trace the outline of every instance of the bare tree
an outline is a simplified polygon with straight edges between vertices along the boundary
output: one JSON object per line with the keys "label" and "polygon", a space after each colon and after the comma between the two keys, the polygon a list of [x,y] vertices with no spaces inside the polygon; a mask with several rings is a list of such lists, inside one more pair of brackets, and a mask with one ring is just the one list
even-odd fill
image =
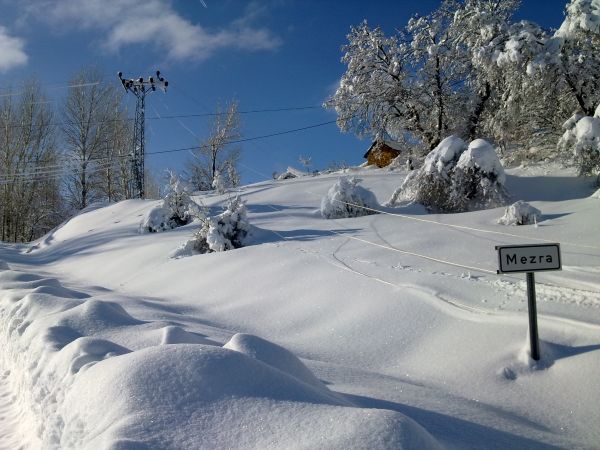
{"label": "bare tree", "polygon": [[225,110],[219,107],[212,124],[210,135],[199,147],[193,154],[193,158],[188,161],[186,171],[187,175],[195,189],[202,190],[211,190],[215,177],[219,173],[221,177],[226,177],[225,183],[233,186],[240,182],[237,167],[240,155],[239,147],[234,146],[231,142],[240,138],[241,134],[240,127],[240,121],[237,101],[232,101],[227,105]]}
{"label": "bare tree", "polygon": [[58,181],[61,174],[61,166],[57,152],[55,136],[55,128],[52,122],[53,114],[36,81],[30,81],[25,84],[20,93],[5,95],[0,106],[0,190],[1,194],[0,213],[1,239],[6,241],[21,242],[32,240],[55,226],[63,218],[60,214],[62,207]]}
{"label": "bare tree", "polygon": [[[119,113],[116,88],[109,84],[103,83],[102,76],[96,69],[83,69],[73,77],[64,108],[64,119],[63,132],[70,164],[70,173],[66,180],[66,187],[70,206],[76,209],[83,209],[90,203],[106,197],[113,199],[116,185],[112,176],[118,172],[113,169],[114,159],[125,146],[124,133],[117,124],[124,117]],[[102,172],[109,174],[106,178],[102,176]]]}
{"label": "bare tree", "polygon": [[98,193],[105,199],[110,202],[119,201],[128,197],[128,183],[130,175],[129,166],[129,156],[131,151],[133,131],[133,125],[131,120],[127,116],[127,112],[121,105],[121,97],[116,95],[113,90],[110,100],[113,104],[110,107],[105,130],[106,136],[106,144],[103,148],[101,157],[103,164],[99,164],[102,168],[98,174]]}

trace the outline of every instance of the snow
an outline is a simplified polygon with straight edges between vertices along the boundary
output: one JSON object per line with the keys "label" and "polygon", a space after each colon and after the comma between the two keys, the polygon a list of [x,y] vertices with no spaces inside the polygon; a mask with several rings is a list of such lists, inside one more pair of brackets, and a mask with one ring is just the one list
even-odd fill
{"label": "snow", "polygon": [[329,219],[355,217],[374,214],[379,205],[375,196],[372,192],[359,185],[360,179],[353,177],[340,177],[321,200],[320,212],[323,217]]}
{"label": "snow", "polygon": [[575,133],[576,139],[581,140],[589,140],[596,139],[600,138],[600,118],[586,116],[580,119],[577,123],[575,127]]}
{"label": "snow", "polygon": [[302,177],[309,175],[308,173],[294,168],[290,166],[289,166],[286,171],[281,174],[277,175],[277,180],[283,180],[295,178]]}
{"label": "snow", "polygon": [[[139,222],[158,202],[131,200],[85,211],[30,246],[0,244],[0,417],[0,448],[138,449],[143,448],[460,448],[595,448],[600,440],[600,381],[600,246],[597,239],[600,214],[591,181],[562,168],[545,166],[507,169],[505,185],[512,194],[545,213],[536,227],[507,227],[496,223],[503,207],[456,214],[429,214],[417,207],[380,208],[385,214],[325,220],[317,213],[321,200],[340,178],[334,174],[259,183],[235,190],[246,203],[247,217],[254,231],[243,248],[179,258],[169,256],[202,226],[196,222],[162,233],[138,234]],[[529,357],[525,276],[496,274],[496,245],[540,243],[539,239],[561,243],[563,271],[536,273],[542,360],[534,362]],[[366,168],[353,171],[378,202],[389,197],[408,172]],[[193,198],[215,216],[227,205],[228,197],[211,193]],[[468,147],[452,139],[436,161],[454,159]],[[484,167],[495,167],[485,158],[476,158]]]}
{"label": "snow", "polygon": [[156,205],[155,207],[149,210],[140,224],[140,233],[153,232],[160,232],[169,230],[173,228],[171,221],[172,212],[171,210],[160,205]]}
{"label": "snow", "polygon": [[189,188],[183,184],[175,174],[171,173],[168,191],[161,204],[157,204],[146,213],[139,227],[140,233],[152,233],[166,231],[192,222],[194,218],[200,215],[200,209],[198,205],[191,200],[190,195]]}
{"label": "snow", "polygon": [[466,151],[461,154],[457,164],[457,168],[465,169],[475,168],[486,174],[493,174],[499,184],[504,184],[506,178],[505,175],[504,170],[492,145],[483,139],[474,139],[469,145]]}
{"label": "snow", "polygon": [[561,37],[569,38],[579,30],[589,31],[595,33],[600,33],[600,0],[573,0],[567,7],[568,14],[566,19],[564,20],[556,34]]}
{"label": "snow", "polygon": [[576,125],[578,121],[584,117],[586,117],[581,114],[577,113],[571,116],[567,121],[563,123],[562,128],[566,130],[570,130],[571,129]]}
{"label": "snow", "polygon": [[424,172],[428,174],[436,172],[443,175],[446,174],[450,167],[453,167],[455,162],[459,159],[460,155],[467,149],[467,144],[459,137],[453,135],[446,138],[433,150],[426,157],[424,164]]}
{"label": "snow", "polygon": [[[192,241],[195,243],[194,247],[199,253],[220,252],[242,247],[247,239],[250,232],[250,226],[247,219],[246,206],[238,196],[229,200],[226,210],[216,216],[205,219],[202,226]],[[190,244],[186,244],[184,248],[188,248]]]}
{"label": "snow", "polygon": [[383,140],[382,143],[387,146],[393,149],[398,151],[402,151],[406,150],[406,146],[399,142],[387,140]]}
{"label": "snow", "polygon": [[564,133],[558,143],[559,148],[573,153],[577,158],[587,154],[592,155],[600,156],[600,117],[581,116],[576,114],[563,124]]}
{"label": "snow", "polygon": [[212,184],[212,186],[218,194],[222,194],[226,192],[226,186],[225,181],[223,177],[219,171],[216,171],[214,177]]}
{"label": "snow", "polygon": [[505,225],[523,225],[536,224],[540,221],[542,216],[540,210],[530,205],[529,203],[519,200],[506,208],[503,216],[499,219],[498,223]]}
{"label": "snow", "polygon": [[498,206],[505,204],[508,196],[504,187],[505,177],[504,170],[492,145],[482,139],[475,139],[467,146],[463,140],[455,136],[450,136],[444,140],[425,157],[425,163],[420,169],[409,173],[387,202],[387,206],[397,206],[407,201],[421,204],[433,212],[461,212]]}

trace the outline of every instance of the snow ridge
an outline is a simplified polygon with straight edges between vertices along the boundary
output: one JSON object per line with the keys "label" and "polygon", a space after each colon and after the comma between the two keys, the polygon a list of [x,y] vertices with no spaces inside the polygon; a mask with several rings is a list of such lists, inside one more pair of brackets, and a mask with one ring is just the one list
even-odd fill
{"label": "snow ridge", "polygon": [[[11,435],[0,435],[0,446],[26,443],[33,448],[114,449],[165,448],[288,448],[302,441],[307,447],[344,448],[357,443],[366,448],[384,447],[403,448],[442,448],[426,431],[410,419],[397,412],[358,408],[342,396],[332,392],[296,357],[284,348],[253,335],[237,334],[223,347],[177,326],[135,319],[119,304],[67,289],[54,279],[47,279],[8,269],[0,271],[0,285],[9,287],[0,293],[0,343],[6,351],[2,352],[2,366],[8,368],[0,376],[0,414],[12,413],[8,424],[22,423],[22,428]],[[132,334],[154,336],[154,343],[137,349],[122,345]],[[17,397],[6,402],[9,381]]]}

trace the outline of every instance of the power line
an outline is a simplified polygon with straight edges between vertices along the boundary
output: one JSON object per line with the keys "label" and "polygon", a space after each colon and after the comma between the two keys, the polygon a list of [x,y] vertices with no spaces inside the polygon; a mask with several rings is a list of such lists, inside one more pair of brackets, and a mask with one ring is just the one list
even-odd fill
{"label": "power line", "polygon": [[[314,105],[310,106],[286,107],[257,109],[237,111],[238,114],[247,114],[264,113],[279,112],[296,111],[317,109],[322,107],[318,105]],[[173,119],[182,118],[205,117],[209,117],[222,115],[223,113],[214,112],[210,113],[202,113],[179,115],[164,115],[155,117],[147,118],[148,119]]]}
{"label": "power line", "polygon": [[[68,89],[73,88],[93,86],[101,84],[100,80],[95,82],[82,83],[72,84],[59,84],[55,85],[52,89],[57,89],[64,88]],[[14,92],[11,91],[7,92],[0,92],[0,98],[5,97],[11,97],[18,96],[22,94],[27,91],[20,91]]]}
{"label": "power line", "polygon": [[[20,178],[4,179],[0,179],[0,185],[6,185],[14,183],[19,183],[28,184],[55,180],[64,176],[70,169],[69,167],[62,168],[64,169],[38,174],[42,176],[34,175]],[[112,166],[115,163],[111,161],[106,163],[91,166],[86,172],[87,175],[93,174],[104,170]]]}
{"label": "power line", "polygon": [[[302,127],[248,138],[226,141],[223,145],[229,145],[258,140],[304,131],[336,123],[336,121],[332,120]],[[206,145],[197,146],[173,149],[150,152],[146,152],[147,155],[167,154],[171,153],[210,148]],[[17,177],[34,175],[40,172],[33,171],[14,174],[10,177],[6,177],[2,180],[5,184],[17,178]],[[131,157],[128,155],[115,155],[111,157],[94,158],[87,161],[89,162],[96,162],[106,160],[125,158]],[[56,174],[62,174],[65,170],[62,164],[58,164],[53,167],[62,167],[54,172]],[[44,170],[44,166],[40,166],[40,170]],[[50,169],[48,172],[53,173]]]}
{"label": "power line", "polygon": [[[263,139],[284,135],[316,128],[336,123],[336,119],[331,121],[329,121],[307,126],[299,128],[269,134],[235,140],[225,142],[224,145],[228,145],[246,142]],[[159,151],[152,152],[148,152],[149,155],[161,154],[178,152],[198,149],[201,148],[208,148],[208,146],[198,146],[174,149]]]}
{"label": "power line", "polygon": [[[321,106],[314,105],[312,106],[285,107],[245,110],[237,112],[240,114],[252,114],[295,111],[309,110],[321,108]],[[185,114],[161,115],[146,117],[146,120],[174,120],[186,118],[216,117],[223,113],[214,112],[210,113],[206,113],[193,113]],[[77,122],[73,121],[61,121],[59,122],[53,122],[45,124],[35,124],[25,125],[13,122],[0,126],[4,128],[29,128],[52,127],[58,127],[68,125],[77,125]],[[89,122],[92,125],[98,125],[106,123],[125,122],[131,122],[136,119],[128,116],[127,118],[111,119],[107,119]]]}

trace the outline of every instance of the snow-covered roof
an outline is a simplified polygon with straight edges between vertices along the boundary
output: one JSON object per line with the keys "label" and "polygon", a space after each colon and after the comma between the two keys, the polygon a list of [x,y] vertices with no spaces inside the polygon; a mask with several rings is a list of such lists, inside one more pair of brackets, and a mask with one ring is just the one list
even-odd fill
{"label": "snow-covered roof", "polygon": [[389,149],[399,152],[403,151],[403,148],[401,144],[397,142],[385,140],[374,140],[371,145],[367,151],[364,156],[364,158],[368,158],[368,156],[372,149],[376,146],[380,148],[386,146],[384,147],[389,147]]}

